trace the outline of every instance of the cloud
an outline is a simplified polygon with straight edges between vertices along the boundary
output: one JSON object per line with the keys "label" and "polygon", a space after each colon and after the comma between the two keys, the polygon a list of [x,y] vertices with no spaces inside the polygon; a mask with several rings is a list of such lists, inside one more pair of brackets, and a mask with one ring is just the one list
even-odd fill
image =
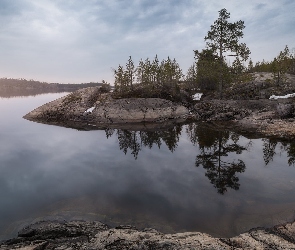
{"label": "cloud", "polygon": [[96,0],[69,1],[45,0],[38,1],[20,0],[11,1],[3,0],[0,4],[0,21],[5,24],[0,29],[0,45],[2,49],[0,56],[1,77],[21,77],[38,79],[43,81],[72,82],[100,81],[104,78],[109,81],[113,81],[111,67],[115,68],[119,64],[125,64],[130,54],[136,63],[140,58],[153,57],[157,54],[161,60],[169,56],[177,59],[184,71],[193,63],[193,50],[205,48],[204,37],[218,15],[218,11],[222,8],[226,8],[231,13],[231,21],[244,20],[246,26],[244,40],[251,49],[253,60],[272,59],[287,43],[292,49],[295,36],[291,29],[294,25],[293,11],[295,7],[295,2],[289,1],[271,2],[264,0],[258,1],[250,0],[246,2],[240,0],[229,2],[224,0],[220,1],[189,0],[185,1],[168,0],[160,1],[135,0],[131,1],[113,0],[106,1]]}

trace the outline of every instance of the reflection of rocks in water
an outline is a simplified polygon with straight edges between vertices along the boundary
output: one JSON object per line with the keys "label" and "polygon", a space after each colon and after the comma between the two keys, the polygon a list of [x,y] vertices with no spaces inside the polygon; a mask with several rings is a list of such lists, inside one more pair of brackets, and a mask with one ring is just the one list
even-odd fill
{"label": "reflection of rocks in water", "polygon": [[107,128],[105,130],[107,138],[111,137],[112,135],[116,133],[120,149],[126,154],[130,150],[132,155],[137,159],[139,153],[143,147],[147,147],[151,149],[155,144],[159,149],[164,142],[169,149],[172,153],[176,148],[181,133],[182,125],[177,125],[164,130],[156,130],[138,131],[118,129]]}
{"label": "reflection of rocks in water", "polygon": [[210,181],[218,191],[218,193],[223,194],[230,188],[236,190],[240,189],[239,179],[235,174],[244,172],[246,168],[245,164],[242,160],[237,158],[232,161],[228,161],[226,157],[231,153],[240,154],[251,145],[242,146],[238,144],[239,138],[237,134],[227,131],[221,131],[197,124],[190,124],[187,128],[187,132],[193,144],[198,144],[201,153],[197,155],[195,164],[197,167],[202,166],[206,171],[206,175]]}

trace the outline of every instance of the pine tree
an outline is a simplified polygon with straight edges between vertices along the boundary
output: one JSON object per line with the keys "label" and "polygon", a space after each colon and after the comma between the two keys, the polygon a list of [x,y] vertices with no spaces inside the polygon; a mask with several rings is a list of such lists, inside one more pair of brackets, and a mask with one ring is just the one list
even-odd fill
{"label": "pine tree", "polygon": [[283,75],[288,72],[288,71],[291,66],[290,61],[291,63],[291,57],[289,49],[287,45],[283,51],[280,51],[279,55],[275,58],[274,59],[272,63],[272,68],[275,80],[276,80],[277,84],[279,84],[283,79]]}
{"label": "pine tree", "polygon": [[212,49],[205,49],[200,52],[197,50],[193,51],[195,52],[195,56],[197,69],[197,86],[204,92],[215,90],[218,88],[217,83],[219,82],[220,76],[220,72],[224,71],[225,73],[223,73],[223,77],[224,79],[227,71],[228,73],[229,71],[224,61],[223,61],[221,66],[219,58]]}
{"label": "pine tree", "polygon": [[127,63],[126,66],[126,74],[125,72],[126,80],[127,83],[125,84],[130,87],[132,91],[133,87],[133,82],[134,84],[136,70],[132,59],[130,55]]}
{"label": "pine tree", "polygon": [[120,65],[119,65],[117,70],[114,70],[115,80],[114,84],[115,86],[115,91],[118,92],[122,92],[124,87],[124,70],[122,66]]}
{"label": "pine tree", "polygon": [[[222,66],[225,60],[224,57],[224,53],[229,52],[235,53],[234,56],[239,56],[242,60],[246,61],[250,55],[250,51],[248,47],[247,47],[245,43],[239,43],[239,39],[243,38],[243,29],[245,28],[244,21],[238,21],[233,23],[227,22],[230,17],[230,13],[225,9],[221,9],[219,12],[219,18],[215,21],[213,25],[211,25],[211,29],[205,38],[207,48],[211,49],[215,53],[219,56],[220,65],[221,65],[220,69],[224,68]],[[220,71],[219,90],[219,94],[222,99],[222,94],[224,78],[223,71]]]}
{"label": "pine tree", "polygon": [[254,67],[252,59],[250,58],[248,65],[248,69],[247,67],[248,72],[252,73],[253,71],[253,67]]}
{"label": "pine tree", "polygon": [[197,70],[195,62],[194,64],[189,67],[187,73],[185,77],[185,84],[187,89],[195,89],[197,86]]}

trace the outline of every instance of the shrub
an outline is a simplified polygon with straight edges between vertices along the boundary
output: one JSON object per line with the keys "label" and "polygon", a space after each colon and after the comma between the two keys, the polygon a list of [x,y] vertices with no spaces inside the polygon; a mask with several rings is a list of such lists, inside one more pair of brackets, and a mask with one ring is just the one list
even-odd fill
{"label": "shrub", "polygon": [[80,94],[78,93],[73,93],[69,94],[63,101],[63,104],[67,105],[74,102],[78,102],[82,100],[82,98]]}

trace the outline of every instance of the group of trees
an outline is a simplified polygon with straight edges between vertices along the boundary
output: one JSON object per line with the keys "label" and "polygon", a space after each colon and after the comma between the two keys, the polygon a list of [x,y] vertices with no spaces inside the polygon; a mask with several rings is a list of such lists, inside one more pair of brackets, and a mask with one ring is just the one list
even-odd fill
{"label": "group of trees", "polygon": [[249,72],[269,72],[273,73],[274,78],[278,84],[279,83],[283,80],[284,73],[285,74],[286,73],[295,74],[295,53],[291,53],[288,46],[286,45],[284,49],[285,50],[280,51],[278,55],[271,61],[267,62],[264,60],[261,62],[258,61],[254,67],[252,61],[249,62]]}
{"label": "group of trees", "polygon": [[149,58],[145,60],[140,60],[136,67],[130,55],[128,62],[127,62],[125,67],[120,64],[117,69],[114,69],[115,81],[114,83],[115,87],[115,93],[120,95],[124,95],[130,93],[135,93],[139,95],[143,94],[143,93],[152,95],[151,96],[159,94],[163,91],[167,91],[168,90],[173,93],[179,92],[179,83],[183,76],[182,70],[176,60],[177,59],[170,59],[169,57],[165,60],[159,61],[157,54],[151,62]]}
{"label": "group of trees", "polygon": [[[245,27],[244,22],[240,20],[233,23],[229,22],[230,14],[226,9],[219,10],[219,16],[210,29],[205,37],[206,44],[206,48],[200,52],[195,49],[195,57],[197,60],[197,81],[202,89],[206,90],[206,88],[215,89],[217,84],[220,97],[222,97],[223,86],[225,83],[230,81],[230,75],[241,74],[243,70],[243,62],[249,58],[250,52],[249,48],[247,47],[245,43],[239,43],[239,41],[243,36],[243,30]],[[236,58],[231,66],[227,65],[226,60],[226,56],[233,56]],[[232,53],[234,54],[227,54]]]}
{"label": "group of trees", "polygon": [[[132,91],[134,92],[134,88],[139,86],[147,92],[153,92],[165,88],[165,90],[170,89],[172,93],[179,92],[179,85],[188,89],[194,89],[198,88],[204,91],[216,90],[218,85],[218,90],[221,97],[223,85],[231,80],[233,75],[237,75],[243,73],[243,62],[249,58],[250,51],[245,43],[239,43],[239,39],[243,37],[244,22],[241,20],[233,23],[229,22],[230,15],[225,8],[219,11],[219,18],[215,21],[210,30],[205,38],[206,44],[206,48],[201,51],[194,50],[196,62],[189,69],[186,76],[184,76],[181,69],[175,59],[171,60],[169,57],[165,60],[159,61],[157,55],[152,62],[147,58],[145,61],[141,60],[136,68],[130,55],[125,67],[120,65],[114,70],[115,80],[115,92],[123,94]],[[231,66],[227,65],[225,57],[229,52],[234,54],[235,60]]]}
{"label": "group of trees", "polygon": [[[195,50],[196,66],[196,84],[203,92],[216,90],[219,92],[219,96],[222,97],[223,87],[227,84],[244,80],[248,80],[247,73],[256,72],[272,72],[275,82],[279,84],[284,78],[285,73],[295,74],[295,53],[292,54],[287,46],[270,62],[258,62],[254,65],[251,59],[249,61],[248,66],[245,66],[245,62],[249,59],[250,51],[245,43],[239,43],[239,41],[243,36],[243,30],[245,26],[242,20],[232,23],[228,21],[230,15],[225,8],[219,11],[219,18],[215,21],[210,30],[205,38],[206,44],[206,48],[201,51]],[[227,56],[232,56],[235,58],[231,65],[226,62]]]}

